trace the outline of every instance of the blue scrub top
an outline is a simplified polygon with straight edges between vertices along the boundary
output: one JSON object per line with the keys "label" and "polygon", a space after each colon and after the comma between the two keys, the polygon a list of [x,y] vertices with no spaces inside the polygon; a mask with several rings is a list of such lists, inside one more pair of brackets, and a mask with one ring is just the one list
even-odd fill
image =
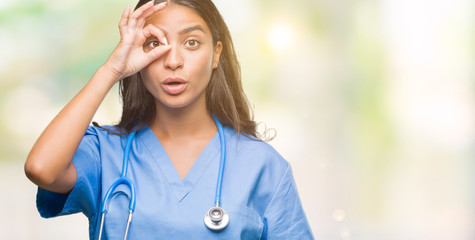
{"label": "blue scrub top", "polygon": [[[223,177],[221,204],[230,217],[229,225],[221,232],[213,232],[206,227],[203,221],[204,215],[214,204],[219,164],[220,146],[218,133],[207,145],[183,180],[181,179],[157,137],[149,127],[145,127],[138,131],[132,144],[127,176],[134,182],[136,190],[136,206],[130,227],[128,239],[297,239],[314,239],[301,204],[289,164],[268,143],[250,139],[242,135],[238,136],[234,130],[225,127],[224,132],[227,146],[226,161]],[[100,210],[101,201],[111,184],[119,178],[122,168],[123,153],[127,137],[112,134],[102,129],[90,126],[87,131],[74,157],[73,162],[77,170],[77,181],[73,190],[68,194],[58,194],[39,188],[37,196],[37,206],[41,216],[47,218],[81,212],[89,218],[90,239],[96,239],[99,230]],[[105,218],[105,227],[102,239],[123,239],[128,212],[129,190],[124,186],[119,186],[108,204],[108,211]]]}

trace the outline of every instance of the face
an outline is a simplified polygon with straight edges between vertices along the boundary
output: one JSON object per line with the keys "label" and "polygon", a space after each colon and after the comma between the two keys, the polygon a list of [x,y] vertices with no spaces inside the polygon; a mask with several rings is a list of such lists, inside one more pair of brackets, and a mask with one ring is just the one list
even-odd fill
{"label": "face", "polygon": [[[170,50],[141,71],[141,75],[145,86],[148,90],[155,98],[157,108],[180,108],[192,106],[196,106],[205,107],[205,97],[206,88],[210,80],[212,72],[218,65],[220,55],[222,46],[220,42],[214,45],[210,29],[202,18],[190,8],[178,5],[170,5],[151,16],[147,20],[146,25],[151,24],[164,33],[168,45],[172,45]],[[150,37],[146,42],[144,46],[144,51],[149,51],[163,42],[155,37]]]}

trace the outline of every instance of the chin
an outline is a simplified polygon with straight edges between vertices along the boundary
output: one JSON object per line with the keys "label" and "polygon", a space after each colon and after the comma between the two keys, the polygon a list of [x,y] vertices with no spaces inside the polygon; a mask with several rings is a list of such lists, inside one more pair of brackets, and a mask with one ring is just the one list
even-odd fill
{"label": "chin", "polygon": [[189,102],[177,101],[160,101],[160,103],[163,107],[173,109],[177,109],[184,108],[190,105],[190,103]]}
{"label": "chin", "polygon": [[202,105],[206,105],[206,99],[205,94],[204,92],[196,96],[195,94],[188,94],[184,93],[179,95],[162,95],[161,98],[157,99],[159,105],[166,108],[171,109],[181,109],[190,107],[191,108],[199,107]]}
{"label": "chin", "polygon": [[166,108],[173,109],[180,109],[188,107],[194,105],[195,102],[196,104],[197,99],[190,99],[183,96],[183,97],[178,96],[175,96],[171,97],[167,97],[166,99],[160,100],[159,101],[160,104]]}

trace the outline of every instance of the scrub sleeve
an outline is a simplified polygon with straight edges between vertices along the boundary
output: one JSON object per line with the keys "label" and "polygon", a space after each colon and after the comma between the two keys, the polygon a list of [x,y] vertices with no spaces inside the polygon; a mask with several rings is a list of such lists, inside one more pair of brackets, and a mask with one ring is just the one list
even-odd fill
{"label": "scrub sleeve", "polygon": [[48,218],[82,212],[89,218],[90,235],[96,232],[91,228],[95,227],[96,217],[96,213],[99,206],[98,199],[100,199],[100,180],[101,172],[99,152],[99,144],[97,134],[94,128],[89,127],[78,148],[73,160],[77,173],[77,178],[75,186],[69,194],[63,194],[55,193],[38,187],[37,198],[37,209],[42,217]]}
{"label": "scrub sleeve", "polygon": [[314,239],[301,204],[292,173],[290,165],[287,165],[287,168],[280,182],[277,190],[275,193],[264,214],[264,223],[265,223],[263,235],[261,239],[273,240],[282,239],[310,240]]}

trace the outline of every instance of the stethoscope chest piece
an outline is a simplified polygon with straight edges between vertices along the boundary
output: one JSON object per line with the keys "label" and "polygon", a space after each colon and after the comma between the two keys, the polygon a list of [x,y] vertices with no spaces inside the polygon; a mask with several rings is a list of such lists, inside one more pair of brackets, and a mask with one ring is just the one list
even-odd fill
{"label": "stethoscope chest piece", "polygon": [[218,207],[212,207],[206,214],[204,218],[204,222],[207,227],[212,230],[217,231],[224,229],[228,224],[229,222],[229,215],[222,208]]}

